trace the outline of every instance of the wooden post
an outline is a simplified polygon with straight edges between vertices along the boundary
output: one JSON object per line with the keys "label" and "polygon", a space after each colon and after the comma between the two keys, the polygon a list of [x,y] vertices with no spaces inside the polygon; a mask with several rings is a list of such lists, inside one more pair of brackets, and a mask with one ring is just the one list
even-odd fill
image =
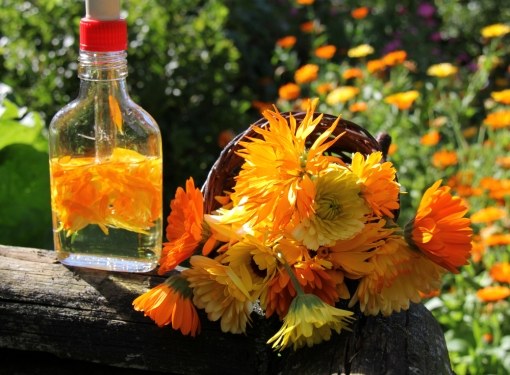
{"label": "wooden post", "polygon": [[[352,332],[343,332],[325,343],[298,351],[286,350],[280,354],[273,352],[266,342],[281,326],[276,319],[266,320],[256,312],[252,313],[253,322],[246,335],[223,334],[218,323],[208,321],[202,314],[202,333],[195,338],[186,337],[168,327],[159,328],[148,318],[132,309],[131,302],[139,295],[164,280],[155,274],[127,274],[68,267],[58,263],[53,251],[0,246],[0,347],[6,353],[23,353],[23,358],[30,358],[30,353],[45,352],[60,358],[60,366],[69,366],[69,359],[99,364],[113,370],[120,368],[179,374],[358,374],[452,374],[443,334],[438,324],[427,309],[421,305],[412,305],[408,311],[395,314],[388,318],[358,316]],[[17,365],[2,354],[2,370]],[[80,369],[75,367],[71,373],[80,374]],[[33,362],[33,366],[49,365]]]}

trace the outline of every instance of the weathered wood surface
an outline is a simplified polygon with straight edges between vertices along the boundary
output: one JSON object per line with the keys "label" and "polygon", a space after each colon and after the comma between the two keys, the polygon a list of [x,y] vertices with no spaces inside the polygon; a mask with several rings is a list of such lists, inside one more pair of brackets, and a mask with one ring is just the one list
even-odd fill
{"label": "weathered wood surface", "polygon": [[[175,374],[372,374],[452,374],[442,331],[428,310],[421,305],[414,305],[406,312],[395,314],[388,318],[358,316],[352,333],[346,332],[334,336],[331,341],[295,352],[285,350],[280,356],[264,343],[279,329],[280,322],[267,320],[253,313],[253,323],[246,335],[222,334],[217,323],[202,319],[202,333],[196,338],[185,337],[169,328],[159,328],[148,318],[132,309],[131,302],[135,297],[163,280],[155,274],[128,274],[67,267],[57,262],[52,251],[0,246],[0,346],[5,354],[22,353],[24,358],[39,358],[42,352],[60,359],[63,367],[69,360],[100,364],[114,370],[131,371],[135,369]],[[88,373],[102,373],[89,368],[73,366],[72,374]]]}

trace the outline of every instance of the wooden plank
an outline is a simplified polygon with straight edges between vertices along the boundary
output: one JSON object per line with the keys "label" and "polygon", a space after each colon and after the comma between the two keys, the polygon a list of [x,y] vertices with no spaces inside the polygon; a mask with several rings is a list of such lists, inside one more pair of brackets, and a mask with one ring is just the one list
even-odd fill
{"label": "wooden plank", "polygon": [[202,333],[195,338],[186,337],[168,327],[160,329],[148,318],[132,309],[131,303],[134,298],[164,280],[156,274],[129,274],[68,267],[58,263],[52,251],[36,249],[0,246],[0,348],[20,351],[43,352],[65,359],[84,361],[115,367],[179,374],[337,374],[423,373],[452,374],[441,329],[430,313],[421,305],[413,305],[408,312],[396,314],[389,318],[359,316],[351,333],[345,332],[326,343],[294,352],[286,351],[278,356],[265,343],[279,328],[280,324],[277,320],[267,320],[254,312],[253,323],[245,335],[223,334],[217,323],[208,321],[202,313]]}

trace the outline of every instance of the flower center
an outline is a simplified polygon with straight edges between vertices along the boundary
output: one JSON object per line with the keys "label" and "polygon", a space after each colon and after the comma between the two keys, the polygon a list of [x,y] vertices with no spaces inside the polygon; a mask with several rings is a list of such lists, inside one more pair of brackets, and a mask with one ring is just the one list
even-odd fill
{"label": "flower center", "polygon": [[333,220],[342,212],[342,208],[338,201],[333,198],[325,198],[318,201],[317,208],[317,214],[321,219],[328,220]]}

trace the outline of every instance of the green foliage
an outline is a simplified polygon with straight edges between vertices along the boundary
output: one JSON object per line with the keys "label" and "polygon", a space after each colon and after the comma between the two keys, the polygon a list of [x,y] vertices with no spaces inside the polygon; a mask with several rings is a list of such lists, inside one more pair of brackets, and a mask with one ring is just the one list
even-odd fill
{"label": "green foliage", "polygon": [[45,248],[52,248],[51,216],[50,203],[49,170],[47,147],[47,140],[44,134],[44,124],[39,115],[33,112],[27,113],[25,108],[19,108],[6,98],[0,101],[0,133],[2,137],[0,141],[0,196],[0,243],[21,246]]}

